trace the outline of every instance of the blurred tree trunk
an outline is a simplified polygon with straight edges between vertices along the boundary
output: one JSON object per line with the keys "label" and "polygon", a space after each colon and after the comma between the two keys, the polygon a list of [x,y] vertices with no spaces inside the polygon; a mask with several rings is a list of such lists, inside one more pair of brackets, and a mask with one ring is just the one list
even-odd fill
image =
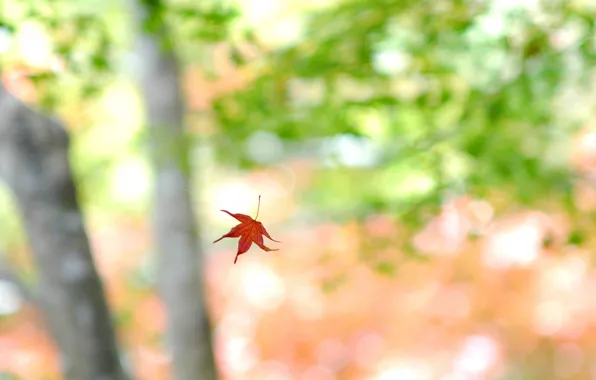
{"label": "blurred tree trunk", "polygon": [[126,378],[119,359],[114,330],[101,281],[94,264],[84,224],[68,159],[68,136],[61,124],[33,110],[7,92],[0,82],[0,178],[6,182],[14,194],[30,244],[38,276],[37,300],[52,335],[58,346],[61,363],[65,378],[75,380],[118,380]]}
{"label": "blurred tree trunk", "polygon": [[173,360],[173,380],[209,380],[217,378],[212,349],[211,334],[202,281],[202,253],[199,247],[195,217],[191,197],[189,150],[184,125],[185,106],[180,83],[180,68],[160,12],[162,5],[158,0],[136,0],[133,13],[137,18],[137,57],[140,87],[146,110],[145,120],[149,130],[149,141],[154,172],[153,227],[158,258],[159,283],[160,293],[165,305],[168,318],[167,337]]}

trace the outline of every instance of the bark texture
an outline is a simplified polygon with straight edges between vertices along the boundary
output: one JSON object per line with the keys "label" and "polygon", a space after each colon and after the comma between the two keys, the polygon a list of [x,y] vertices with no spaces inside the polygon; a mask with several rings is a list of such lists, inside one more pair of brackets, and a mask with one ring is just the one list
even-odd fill
{"label": "bark texture", "polygon": [[[137,18],[138,36],[136,50],[140,88],[146,111],[145,121],[149,129],[149,139],[154,176],[154,183],[152,211],[153,231],[158,260],[159,290],[165,305],[168,320],[167,339],[172,358],[173,380],[209,380],[218,378],[213,356],[211,332],[205,301],[202,279],[202,253],[198,244],[197,227],[191,197],[191,192],[188,147],[184,124],[185,107],[180,82],[180,67],[173,50],[163,47],[168,38],[166,26],[159,19],[159,1],[138,1],[134,4],[133,13]],[[148,19],[152,20],[153,29],[147,32],[144,26]]]}
{"label": "bark texture", "polygon": [[46,323],[59,349],[65,380],[117,380],[126,379],[118,354],[114,329],[104,294],[103,285],[95,267],[79,204],[68,158],[68,135],[60,123],[33,110],[7,92],[0,82],[0,179],[6,182],[14,194],[32,252],[38,275],[37,303],[42,309]]}

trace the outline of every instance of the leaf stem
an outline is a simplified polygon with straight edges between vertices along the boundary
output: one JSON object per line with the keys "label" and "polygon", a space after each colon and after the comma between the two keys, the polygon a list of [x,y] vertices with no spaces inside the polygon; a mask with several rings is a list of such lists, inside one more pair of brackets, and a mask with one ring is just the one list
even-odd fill
{"label": "leaf stem", "polygon": [[258,204],[257,213],[254,219],[256,221],[258,217],[260,208],[260,203],[261,195],[259,195],[258,200]]}

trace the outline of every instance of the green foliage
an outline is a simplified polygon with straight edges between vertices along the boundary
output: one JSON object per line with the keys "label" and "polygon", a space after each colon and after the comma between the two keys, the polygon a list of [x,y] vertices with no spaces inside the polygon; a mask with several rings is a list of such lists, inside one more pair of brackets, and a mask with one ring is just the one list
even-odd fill
{"label": "green foliage", "polygon": [[379,263],[375,266],[375,270],[379,273],[383,275],[390,276],[390,277],[395,275],[395,272],[396,268],[395,268],[394,264],[387,262],[383,262]]}
{"label": "green foliage", "polygon": [[56,66],[61,66],[65,69],[38,69],[29,76],[33,83],[40,92],[41,98],[37,105],[47,111],[54,112],[60,103],[64,102],[64,93],[74,94],[76,99],[86,101],[93,98],[103,88],[113,75],[113,63],[116,47],[115,36],[105,18],[98,14],[93,4],[74,5],[68,2],[52,3],[14,0],[8,3],[5,12],[0,19],[0,23],[12,26],[8,30],[14,35],[18,35],[22,28],[33,23],[41,27],[51,37]]}
{"label": "green foliage", "polygon": [[[120,120],[130,120],[134,110],[130,110],[109,127],[96,125],[105,115],[99,115],[103,103],[110,96],[109,91],[122,82],[121,71],[133,47],[134,17],[127,2],[62,2],[15,0],[9,0],[0,7],[0,28],[17,38],[32,22],[50,36],[50,47],[58,67],[37,67],[28,72],[28,77],[36,88],[40,97],[36,106],[49,113],[78,114],[72,132],[71,160],[76,171],[81,198],[86,205],[109,209],[115,204],[110,198],[109,181],[119,163],[128,159],[131,155],[149,152],[144,131],[128,144],[114,144],[119,141],[131,140],[128,134],[129,126],[121,125]],[[232,21],[239,15],[237,9],[220,1],[208,2],[175,2],[147,0],[149,15],[144,27],[147,32],[161,32],[162,26],[170,27],[170,39],[164,42],[165,46],[175,47],[184,57],[196,60],[201,50],[228,37]],[[0,70],[21,66],[19,52],[15,49],[0,56]],[[165,148],[178,150],[189,142],[170,144]],[[176,157],[186,163],[187,157],[177,153]],[[169,152],[156,152],[158,159]]]}
{"label": "green foliage", "polygon": [[187,5],[180,5],[172,6],[171,13],[180,22],[185,25],[179,27],[185,30],[189,39],[194,41],[215,42],[223,41],[229,38],[229,27],[232,22],[240,16],[239,11],[233,7],[224,5],[223,2],[217,2],[207,7],[197,7],[195,3],[190,3]]}
{"label": "green foliage", "polygon": [[[220,159],[251,166],[259,164],[240,146],[257,131],[265,131],[279,138],[289,155],[307,150],[312,142],[349,134],[374,143],[378,158],[367,170],[348,167],[322,171],[311,197],[322,211],[353,213],[355,207],[373,209],[379,206],[406,213],[412,208],[437,204],[444,196],[465,191],[481,196],[491,189],[498,188],[508,191],[521,202],[528,203],[550,196],[567,196],[571,188],[565,153],[553,153],[584,120],[573,119],[558,102],[561,92],[568,89],[584,92],[595,63],[596,46],[594,42],[595,10],[564,2],[545,2],[540,13],[517,6],[507,10],[498,3],[458,1],[442,2],[395,0],[345,0],[309,15],[300,40],[294,44],[271,52],[253,65],[260,75],[244,90],[221,97],[214,108],[222,131],[214,140],[221,152]],[[556,42],[563,33],[575,33],[575,41],[566,45]],[[325,159],[326,147],[307,153]]]}
{"label": "green foliage", "polygon": [[[542,2],[540,13],[524,5],[510,6],[497,2],[381,0],[343,0],[307,14],[300,38],[294,43],[266,52],[255,33],[232,34],[240,13],[229,2],[150,1],[151,15],[147,27],[154,32],[164,19],[170,27],[177,50],[185,63],[203,60],[208,47],[218,41],[228,41],[232,60],[253,70],[257,77],[244,89],[218,98],[213,111],[221,132],[210,138],[221,162],[248,168],[262,163],[245,146],[261,132],[281,145],[284,157],[316,157],[325,163],[306,198],[333,218],[388,210],[417,224],[447,196],[467,191],[481,196],[498,187],[527,204],[546,197],[569,198],[571,188],[565,153],[561,149],[576,128],[588,120],[565,112],[564,91],[585,92],[596,61],[594,9],[577,3],[558,1]],[[42,106],[50,108],[84,99],[92,100],[115,79],[120,52],[130,48],[130,20],[122,14],[123,4],[100,9],[93,3],[10,1],[0,18],[0,25],[18,34],[23,21],[37,21],[51,34],[54,49],[65,65],[62,71],[35,72],[31,78],[45,95]],[[340,147],[345,142],[374,153],[365,164],[347,163]],[[241,45],[249,44],[265,54],[250,62],[242,52]],[[572,35],[571,43],[565,43],[565,33]]]}

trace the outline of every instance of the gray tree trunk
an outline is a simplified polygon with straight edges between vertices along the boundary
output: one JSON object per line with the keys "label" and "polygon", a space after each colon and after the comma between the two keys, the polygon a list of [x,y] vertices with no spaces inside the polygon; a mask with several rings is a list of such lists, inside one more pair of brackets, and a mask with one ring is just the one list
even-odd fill
{"label": "gray tree trunk", "polygon": [[71,380],[120,380],[126,378],[119,358],[113,325],[104,294],[102,283],[93,261],[81,211],[78,204],[76,190],[68,158],[68,136],[61,124],[33,110],[9,94],[0,82],[0,178],[6,182],[14,194],[32,252],[38,275],[38,304],[42,310],[50,332],[58,346],[65,378]]}
{"label": "gray tree trunk", "polygon": [[154,173],[154,193],[152,209],[153,228],[158,261],[159,289],[164,302],[168,319],[167,332],[167,341],[172,356],[173,380],[210,380],[218,378],[212,348],[211,331],[205,301],[202,279],[202,253],[199,247],[195,217],[192,207],[188,147],[184,126],[185,107],[179,78],[179,64],[172,50],[163,47],[168,38],[166,26],[158,21],[158,27],[151,31],[145,31],[144,22],[148,19],[159,20],[157,9],[159,1],[139,1],[134,4],[134,13],[137,17],[137,60],[139,67],[139,83],[146,112],[145,121],[149,128],[151,156]]}

